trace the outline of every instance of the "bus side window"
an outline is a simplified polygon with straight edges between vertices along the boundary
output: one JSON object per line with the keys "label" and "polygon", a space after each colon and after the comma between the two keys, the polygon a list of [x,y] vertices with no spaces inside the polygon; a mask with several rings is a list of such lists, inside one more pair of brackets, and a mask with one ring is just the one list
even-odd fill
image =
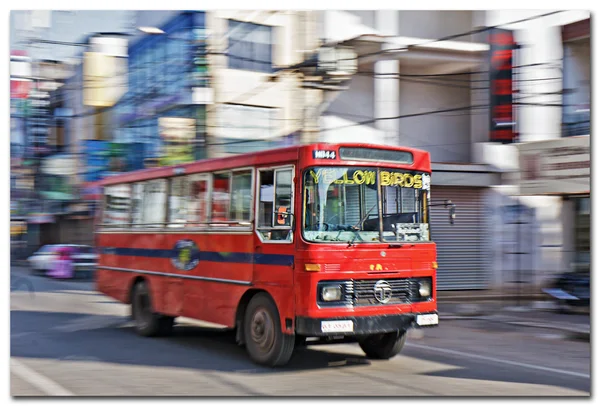
{"label": "bus side window", "polygon": [[259,201],[259,210],[257,222],[259,228],[272,228],[272,215],[274,207],[274,171],[270,170],[271,171],[260,171],[259,174],[260,190],[258,195]]}
{"label": "bus side window", "polygon": [[167,183],[166,179],[157,179],[155,180],[147,181],[144,185],[143,197],[142,220],[144,226],[151,227],[162,227],[165,221],[166,217],[167,187]]}
{"label": "bus side window", "polygon": [[189,177],[189,194],[187,212],[188,216],[187,221],[187,227],[199,227],[208,221],[208,197],[209,193],[208,186],[208,176],[204,175],[193,175]]}
{"label": "bus side window", "polygon": [[144,183],[142,182],[137,182],[132,185],[132,221],[133,227],[141,227],[142,223],[142,211],[143,205],[142,201],[143,197]]}
{"label": "bus side window", "polygon": [[249,222],[251,217],[251,199],[252,177],[252,173],[249,169],[244,171],[237,172],[232,173],[231,188],[231,197],[230,212],[229,219],[242,222]]}
{"label": "bus side window", "polygon": [[188,190],[189,184],[188,180],[184,177],[177,177],[170,180],[170,188],[168,209],[169,208],[168,219],[169,227],[183,227],[186,222],[187,212],[186,201],[189,194]]}
{"label": "bus side window", "polygon": [[283,216],[279,213],[289,212],[291,209],[292,185],[291,186],[292,172],[290,168],[283,170],[268,170],[259,172],[259,182],[260,188],[258,197],[259,203],[257,222],[258,231],[264,241],[291,241],[292,235],[290,224],[290,216]]}
{"label": "bus side window", "polygon": [[131,192],[130,185],[125,184],[106,187],[104,191],[105,197],[104,208],[103,212],[104,218],[103,223],[110,227],[128,227],[130,206],[131,202]]}
{"label": "bus side window", "polygon": [[214,174],[213,179],[212,202],[212,210],[211,221],[216,222],[229,220],[230,190],[230,173],[226,173],[222,174]]}

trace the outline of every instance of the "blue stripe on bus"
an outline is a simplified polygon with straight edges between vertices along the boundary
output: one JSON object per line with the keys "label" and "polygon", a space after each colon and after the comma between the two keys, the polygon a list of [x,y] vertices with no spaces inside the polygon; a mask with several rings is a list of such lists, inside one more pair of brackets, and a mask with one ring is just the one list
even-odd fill
{"label": "blue stripe on bus", "polygon": [[140,257],[163,258],[170,258],[174,256],[174,250],[168,249],[156,249],[134,248],[122,248],[104,247],[100,250],[104,254],[123,256],[136,256]]}
{"label": "blue stripe on bus", "polygon": [[[198,259],[201,261],[218,262],[235,263],[253,263],[263,265],[270,265],[291,266],[294,262],[294,255],[270,254],[234,253],[221,252],[199,251],[191,260]],[[124,256],[148,257],[153,258],[175,258],[179,251],[168,249],[125,248],[102,247],[101,250],[102,254]]]}
{"label": "blue stripe on bus", "polygon": [[291,266],[294,262],[294,256],[290,255],[274,254],[254,254],[254,263],[262,265],[272,265]]}
{"label": "blue stripe on bus", "polygon": [[216,252],[212,252],[200,251],[198,257],[199,261],[223,262],[242,263],[252,263],[253,255],[250,253],[234,253]]}

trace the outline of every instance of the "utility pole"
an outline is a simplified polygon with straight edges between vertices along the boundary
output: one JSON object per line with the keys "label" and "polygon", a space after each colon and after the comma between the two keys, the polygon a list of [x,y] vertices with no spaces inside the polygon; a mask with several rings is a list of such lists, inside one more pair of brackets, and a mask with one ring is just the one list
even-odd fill
{"label": "utility pole", "polygon": [[344,46],[320,46],[317,51],[306,60],[295,67],[302,74],[302,81],[301,88],[305,89],[303,135],[303,143],[307,144],[319,141],[320,126],[319,121],[321,115],[340,93],[348,89],[352,76],[357,71],[357,58],[353,48]]}

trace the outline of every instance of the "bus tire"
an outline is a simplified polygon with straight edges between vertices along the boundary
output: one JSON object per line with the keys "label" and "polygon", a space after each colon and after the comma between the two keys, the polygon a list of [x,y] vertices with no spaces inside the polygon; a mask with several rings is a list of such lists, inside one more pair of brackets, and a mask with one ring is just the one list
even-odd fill
{"label": "bus tire", "polygon": [[405,343],[407,334],[406,335],[406,330],[400,330],[398,331],[389,333],[373,334],[359,340],[359,344],[361,348],[367,356],[368,358],[375,359],[382,359],[386,360],[392,358],[400,353]]}
{"label": "bus tire", "polygon": [[169,334],[172,330],[174,318],[165,316],[155,313],[153,309],[151,295],[147,283],[142,281],[137,283],[134,287],[131,300],[132,306],[132,314],[136,332],[140,335],[146,337],[151,337]]}
{"label": "bus tire", "polygon": [[252,298],[246,309],[244,320],[244,332],[246,348],[251,359],[258,364],[272,367],[285,365],[290,359],[294,350],[295,339],[294,335],[287,335],[282,332],[278,309],[272,300],[266,293],[259,293]]}

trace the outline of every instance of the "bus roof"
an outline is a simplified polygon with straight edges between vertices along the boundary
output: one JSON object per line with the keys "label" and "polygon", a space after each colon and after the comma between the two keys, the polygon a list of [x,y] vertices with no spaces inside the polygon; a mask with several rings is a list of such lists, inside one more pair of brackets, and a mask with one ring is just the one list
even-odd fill
{"label": "bus roof", "polygon": [[[260,165],[275,165],[297,160],[301,157],[312,158],[311,151],[316,150],[337,150],[341,147],[377,149],[381,150],[410,152],[414,155],[413,164],[403,166],[411,166],[418,170],[431,171],[429,152],[409,147],[400,147],[363,143],[315,143],[311,144],[277,148],[227,157],[202,160],[188,163],[152,168],[129,172],[108,177],[98,182],[98,185],[103,186],[140,181],[159,178],[164,178],[178,175],[225,170]],[[329,160],[316,160],[315,164],[334,164],[339,165],[341,161],[333,162]],[[391,162],[386,162],[387,165],[395,165]]]}

